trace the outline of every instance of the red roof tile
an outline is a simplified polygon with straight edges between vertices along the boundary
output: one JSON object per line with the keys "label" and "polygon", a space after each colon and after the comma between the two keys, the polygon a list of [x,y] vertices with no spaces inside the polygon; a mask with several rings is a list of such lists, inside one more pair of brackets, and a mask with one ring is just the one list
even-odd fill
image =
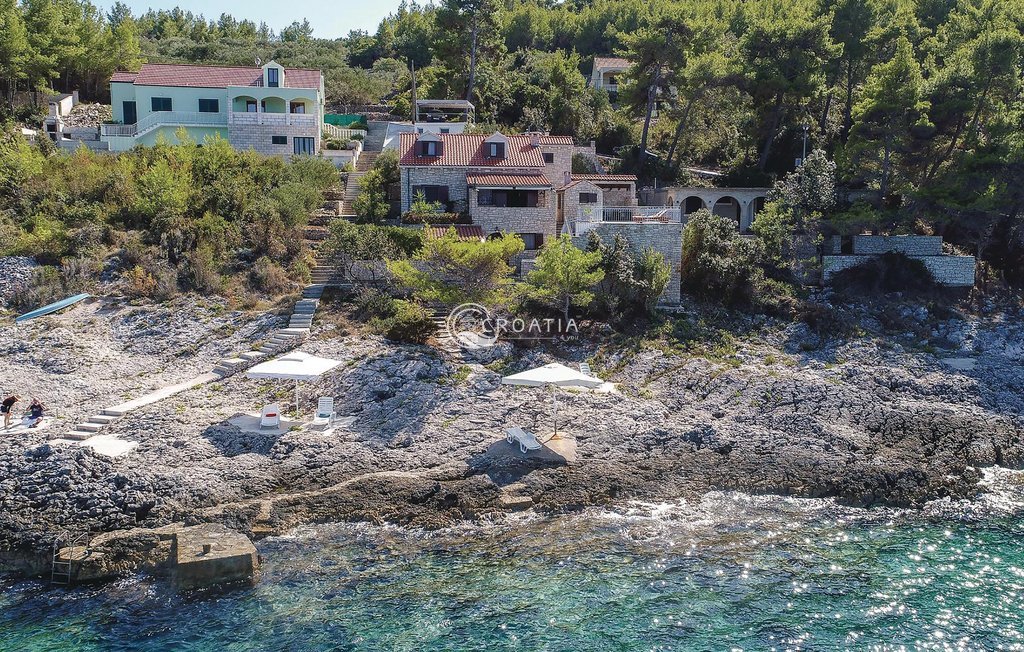
{"label": "red roof tile", "polygon": [[571,136],[563,136],[542,135],[540,139],[541,145],[575,145],[575,139]]}
{"label": "red roof tile", "polygon": [[630,181],[635,182],[637,181],[637,175],[617,174],[571,174],[571,180],[588,180],[596,182],[604,181],[611,182],[626,182]]}
{"label": "red roof tile", "polygon": [[507,137],[506,157],[502,159],[487,158],[484,153],[483,143],[490,136],[479,134],[435,134],[443,144],[441,156],[431,157],[416,156],[414,147],[418,134],[410,133],[401,133],[399,147],[400,165],[409,166],[462,167],[531,167],[542,168],[544,164],[541,151],[532,145],[530,135],[513,135]]}
{"label": "red roof tile", "polygon": [[[209,88],[225,88],[229,86],[258,86],[262,78],[262,68],[148,63],[143,65],[138,73],[127,73],[135,75],[134,79],[121,78],[125,73],[117,73],[112,77],[112,81],[133,81],[136,85]],[[284,80],[286,88],[320,88],[320,70],[285,68]]]}
{"label": "red roof tile", "polygon": [[463,225],[438,225],[428,226],[424,228],[426,236],[433,239],[437,239],[442,237],[446,234],[448,230],[454,228],[457,236],[461,240],[482,240],[486,238],[480,225]]}
{"label": "red roof tile", "polygon": [[466,177],[468,186],[515,187],[550,187],[551,183],[543,174],[535,173],[511,174],[467,173]]}
{"label": "red roof tile", "polygon": [[118,71],[113,73],[110,82],[122,82],[133,83],[136,79],[139,73],[138,72]]}

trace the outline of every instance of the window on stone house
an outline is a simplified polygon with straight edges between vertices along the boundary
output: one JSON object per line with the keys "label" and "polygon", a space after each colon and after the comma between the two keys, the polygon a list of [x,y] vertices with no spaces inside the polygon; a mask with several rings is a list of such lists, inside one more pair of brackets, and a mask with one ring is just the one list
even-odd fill
{"label": "window on stone house", "polygon": [[159,111],[165,111],[167,112],[172,111],[172,99],[167,97],[153,97],[151,100],[152,111],[156,112]]}
{"label": "window on stone house", "polygon": [[587,192],[581,192],[579,195],[579,204],[596,204],[598,200],[598,196],[597,193]]}
{"label": "window on stone house", "polygon": [[279,87],[279,69],[272,67],[267,69],[267,83],[268,87]]}
{"label": "window on stone house", "polygon": [[287,145],[287,136],[272,136],[272,145]]}
{"label": "window on stone house", "polygon": [[543,152],[543,160],[545,164],[549,164],[554,163],[554,154],[549,152],[545,152],[544,154]]}
{"label": "window on stone house", "polygon": [[291,104],[291,113],[296,114],[305,114],[305,105],[301,103],[297,104]]}
{"label": "window on stone house", "polygon": [[198,108],[200,113],[215,113],[219,112],[219,99],[204,99],[202,98],[198,100]]}
{"label": "window on stone house", "polygon": [[315,138],[311,137],[293,137],[293,153],[297,155],[310,155],[314,154],[315,144]]}
{"label": "window on stone house", "polygon": [[441,202],[446,208],[449,201],[449,190],[448,186],[436,185],[418,185],[412,187],[412,194],[415,199],[422,194],[426,202]]}
{"label": "window on stone house", "polygon": [[246,100],[246,113],[257,113],[257,104],[256,100]]}
{"label": "window on stone house", "polygon": [[477,202],[478,206],[511,207],[536,207],[543,204],[539,203],[540,192],[536,190],[482,189],[478,191]]}
{"label": "window on stone house", "polygon": [[525,250],[529,251],[538,250],[543,247],[544,235],[541,233],[516,233],[523,241],[525,246]]}
{"label": "window on stone house", "polygon": [[505,156],[505,147],[504,143],[494,142],[486,143],[486,158],[503,159]]}

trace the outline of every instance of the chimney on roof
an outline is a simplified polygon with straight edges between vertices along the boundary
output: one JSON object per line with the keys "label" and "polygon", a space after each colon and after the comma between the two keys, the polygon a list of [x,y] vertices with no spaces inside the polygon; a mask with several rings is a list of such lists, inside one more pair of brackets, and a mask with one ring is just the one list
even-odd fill
{"label": "chimney on roof", "polygon": [[568,185],[571,181],[571,173],[568,171],[564,171],[563,176],[564,174],[564,184],[562,185]]}
{"label": "chimney on roof", "polygon": [[540,134],[537,132],[532,132],[530,135],[531,146],[535,147],[539,147],[541,143]]}

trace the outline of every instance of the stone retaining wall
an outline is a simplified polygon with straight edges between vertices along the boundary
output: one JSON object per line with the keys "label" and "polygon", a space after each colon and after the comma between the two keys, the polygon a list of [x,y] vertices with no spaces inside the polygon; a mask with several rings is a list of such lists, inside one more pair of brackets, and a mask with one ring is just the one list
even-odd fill
{"label": "stone retaining wall", "polygon": [[[922,261],[928,269],[938,284],[951,287],[973,287],[975,279],[975,258],[971,256],[911,256],[915,259]],[[828,283],[834,275],[846,269],[854,267],[867,261],[871,256],[857,255],[841,255],[837,256],[827,255],[822,257],[822,279],[824,283]]]}
{"label": "stone retaining wall", "polygon": [[901,253],[913,257],[942,255],[942,238],[938,236],[917,236],[909,235],[887,236],[857,235],[853,237],[853,255],[880,255],[886,253]]}
{"label": "stone retaining wall", "polygon": [[[669,283],[662,295],[659,304],[675,305],[680,303],[682,235],[682,228],[680,224],[636,223],[605,223],[595,224],[591,231],[598,234],[606,244],[610,244],[616,235],[622,235],[636,253],[650,247],[662,254],[670,265],[672,270]],[[588,236],[584,235],[573,238],[573,242],[577,247],[586,248]]]}

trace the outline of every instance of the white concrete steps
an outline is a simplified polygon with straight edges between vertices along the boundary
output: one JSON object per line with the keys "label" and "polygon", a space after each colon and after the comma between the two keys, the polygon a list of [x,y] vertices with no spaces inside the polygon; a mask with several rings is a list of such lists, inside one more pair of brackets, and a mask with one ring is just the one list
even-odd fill
{"label": "white concrete steps", "polygon": [[222,377],[234,374],[239,369],[247,365],[248,360],[238,357],[234,358],[228,358],[218,361],[213,370],[214,373]]}
{"label": "white concrete steps", "polygon": [[104,408],[97,414],[89,417],[85,422],[77,424],[70,431],[50,437],[58,442],[70,443],[91,448],[104,455],[116,457],[126,454],[136,446],[137,442],[122,440],[116,435],[100,434],[109,425],[132,411],[158,402],[182,392],[220,378],[219,374],[210,372],[176,384],[160,388],[137,398],[121,404]]}

